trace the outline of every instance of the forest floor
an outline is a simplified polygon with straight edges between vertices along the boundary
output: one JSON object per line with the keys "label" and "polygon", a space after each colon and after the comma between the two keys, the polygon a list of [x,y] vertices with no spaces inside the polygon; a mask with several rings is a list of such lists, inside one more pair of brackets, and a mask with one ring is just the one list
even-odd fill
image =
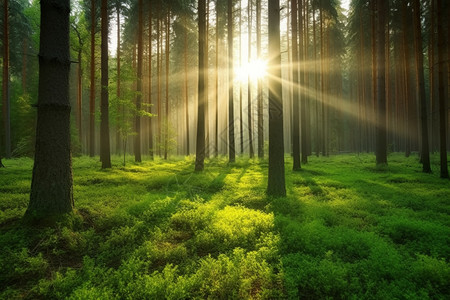
{"label": "forest floor", "polygon": [[325,158],[312,157],[300,172],[291,172],[292,160],[287,156],[286,171],[287,198],[269,198],[264,194],[267,183],[267,160],[238,159],[235,164],[227,164],[226,158],[207,160],[204,172],[195,174],[193,157],[135,164],[130,158],[126,167],[121,166],[121,157],[113,157],[113,169],[101,170],[98,158],[81,157],[73,159],[75,213],[54,226],[39,228],[22,225],[21,220],[29,200],[32,159],[4,160],[6,168],[0,169],[0,299],[44,298],[97,299],[234,299],[295,299],[299,298],[314,299],[450,299],[450,182],[439,178],[438,156],[432,156],[434,174],[423,174],[417,156],[406,158],[401,154],[390,154],[388,168],[376,169],[374,155],[347,154]]}

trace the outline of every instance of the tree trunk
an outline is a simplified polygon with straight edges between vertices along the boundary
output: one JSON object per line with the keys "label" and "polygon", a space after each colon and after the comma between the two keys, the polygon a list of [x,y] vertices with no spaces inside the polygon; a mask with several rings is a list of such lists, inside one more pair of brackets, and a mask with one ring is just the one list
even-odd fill
{"label": "tree trunk", "polygon": [[[240,140],[240,154],[243,155],[244,151],[244,146],[243,125],[243,93],[242,80],[239,80],[239,108]],[[242,15],[242,9],[241,5],[242,1],[239,1],[240,6],[239,9],[239,68],[242,68]]]}
{"label": "tree trunk", "polygon": [[268,181],[268,186],[267,191],[268,195],[277,196],[286,196],[285,181],[284,154],[283,127],[283,112],[282,93],[281,70],[280,37],[280,13],[279,0],[270,0],[268,8],[269,12],[269,55],[270,59],[269,66],[269,78],[268,82],[269,88],[269,158]]}
{"label": "tree trunk", "polygon": [[[262,80],[258,78],[257,85],[257,100],[258,130],[258,157],[263,159],[264,155],[264,134],[263,111],[263,101]],[[261,0],[256,0],[256,19],[257,41],[257,57],[260,61],[262,55],[261,54]]]}
{"label": "tree trunk", "polygon": [[108,13],[108,7],[107,0],[102,0],[101,11],[101,121],[100,128],[101,132],[100,137],[100,152],[102,164],[102,168],[111,168],[110,149],[109,124],[109,96],[108,87],[109,83],[108,72],[108,32],[109,28]]}
{"label": "tree trunk", "polygon": [[90,90],[89,113],[89,117],[90,115],[89,122],[90,126],[89,141],[89,153],[90,157],[95,157],[95,34],[96,26],[95,19],[96,21],[95,6],[95,0],[91,0],[91,31],[90,35],[91,39],[91,52],[90,57],[91,55],[90,68]]}
{"label": "tree trunk", "polygon": [[141,153],[141,121],[140,112],[142,104],[142,75],[143,53],[143,0],[138,0],[138,30],[137,35],[138,39],[137,54],[137,80],[136,103],[135,128],[136,135],[134,139],[134,146],[135,162],[142,162]]}
{"label": "tree trunk", "polygon": [[73,189],[70,141],[70,116],[69,83],[70,60],[69,45],[69,24],[70,0],[61,0],[57,2],[50,0],[40,0],[41,10],[39,68],[39,90],[38,95],[35,157],[31,187],[30,201],[24,217],[34,219],[50,218],[58,215],[71,212],[73,208]]}
{"label": "tree trunk", "polygon": [[[149,112],[151,115],[152,111],[152,75],[152,20],[152,13],[153,15],[152,6],[152,2],[149,2],[148,26],[149,34],[149,57],[148,76],[149,80],[148,84],[149,102]],[[152,160],[154,159],[154,155],[153,132],[153,119],[151,116],[148,123],[149,125],[149,137],[148,135],[149,143],[149,149],[150,159]]]}
{"label": "tree trunk", "polygon": [[235,162],[235,144],[234,121],[234,99],[233,90],[234,92],[233,83],[234,78],[233,61],[233,4],[233,0],[228,0],[228,25],[227,23],[228,31],[228,84],[229,88],[228,95],[229,113],[228,111],[229,121],[229,157],[229,162]]}
{"label": "tree trunk", "polygon": [[385,17],[386,9],[385,11],[386,0],[377,0],[378,13],[377,28],[377,36],[378,40],[377,47],[377,94],[377,115],[376,150],[376,161],[377,165],[387,165],[387,152],[386,129],[386,106],[385,69],[385,56],[386,58],[385,49]]}
{"label": "tree trunk", "polygon": [[419,0],[414,0],[414,26],[415,44],[416,66],[416,82],[419,89],[419,100],[421,111],[421,123],[422,145],[421,158],[423,166],[423,172],[427,173],[431,173],[430,159],[429,154],[428,129],[427,110],[427,104],[425,88],[425,83],[423,65],[422,39],[421,32],[421,21],[420,4]]}
{"label": "tree trunk", "polygon": [[301,101],[300,96],[299,68],[298,40],[297,39],[298,35],[297,26],[297,0],[291,0],[291,10],[292,18],[291,16],[292,39],[292,74],[293,96],[293,129],[292,133],[293,143],[293,170],[296,171],[301,169],[300,154],[300,136],[299,101]]}
{"label": "tree trunk", "polygon": [[204,108],[205,100],[205,73],[206,69],[205,60],[205,55],[206,29],[206,0],[198,0],[198,9],[199,45],[199,49],[198,90],[198,113],[196,151],[195,171],[204,171],[205,147],[205,112]]}
{"label": "tree trunk", "polygon": [[4,15],[3,38],[3,66],[2,89],[2,104],[3,114],[4,136],[4,140],[5,154],[6,158],[11,158],[11,134],[10,105],[9,67],[10,62],[9,53],[10,49],[9,48],[9,0],[4,0]]}
{"label": "tree trunk", "polygon": [[188,34],[187,25],[187,16],[184,16],[183,21],[184,19],[184,81],[185,103],[185,111],[186,133],[186,155],[189,156],[190,154],[190,132],[189,111],[189,104],[188,83],[188,62],[187,64],[188,56],[187,58],[188,51],[188,47],[187,38]]}
{"label": "tree trunk", "polygon": [[[251,84],[251,79],[249,75],[248,80],[248,110],[247,108],[248,114],[248,123],[249,145],[249,153],[250,159],[254,157],[253,139],[252,128],[252,117]],[[253,1],[249,0],[247,5],[248,5],[247,11],[248,11],[248,61],[250,64],[251,58],[251,43],[252,39],[251,35],[252,31],[252,2]]]}
{"label": "tree trunk", "polygon": [[219,147],[218,143],[219,135],[219,118],[218,114],[219,100],[219,28],[218,24],[219,16],[219,10],[216,4],[216,28],[215,43],[216,47],[215,68],[215,139],[214,156],[217,157],[218,155]]}
{"label": "tree trunk", "polygon": [[438,60],[439,64],[438,69],[438,78],[439,100],[439,117],[440,131],[439,129],[440,137],[440,178],[449,178],[447,159],[446,128],[446,99],[444,81],[444,66],[445,62],[444,54],[445,42],[443,24],[443,5],[442,0],[437,0],[437,21],[438,29],[437,27],[438,45]]}
{"label": "tree trunk", "polygon": [[156,30],[157,36],[157,152],[160,157],[161,155],[161,65],[160,56],[162,56],[161,51],[161,35],[160,30],[161,26],[160,22],[161,22],[160,12],[161,6],[159,0],[157,2],[157,15],[158,13],[157,22],[157,26]]}
{"label": "tree trunk", "polygon": [[165,110],[164,143],[164,159],[167,160],[168,156],[168,150],[169,128],[169,67],[170,59],[169,61],[170,53],[170,7],[168,6],[167,10],[166,27],[166,31],[165,60],[165,64],[166,96],[165,106],[166,106]]}
{"label": "tree trunk", "polygon": [[[120,19],[120,4],[121,3],[117,2],[116,12],[117,22],[117,42],[116,46],[117,62],[117,86],[116,93],[117,101],[120,103],[121,91],[121,58],[120,41],[121,43],[120,30],[121,26]],[[121,142],[122,139],[119,128],[120,118],[120,112],[124,109],[122,105],[118,103],[117,110],[118,108],[117,114],[116,123],[116,152],[120,154]]]}
{"label": "tree trunk", "polygon": [[205,31],[206,29],[205,40],[205,50],[204,54],[205,64],[205,93],[204,97],[205,101],[204,105],[205,115],[205,157],[209,159],[210,153],[210,147],[209,124],[209,22],[210,4],[210,0],[206,0],[206,26]]}

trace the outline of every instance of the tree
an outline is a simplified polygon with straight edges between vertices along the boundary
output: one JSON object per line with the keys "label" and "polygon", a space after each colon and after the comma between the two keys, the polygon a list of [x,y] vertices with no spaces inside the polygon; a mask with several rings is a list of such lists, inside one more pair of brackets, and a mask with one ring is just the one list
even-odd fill
{"label": "tree", "polygon": [[419,89],[419,98],[421,117],[421,125],[422,143],[421,158],[423,166],[423,172],[430,174],[431,170],[429,152],[428,129],[427,110],[427,104],[425,88],[425,83],[423,65],[422,39],[421,32],[421,21],[420,4],[419,0],[414,0],[414,32],[416,64],[416,82]]}
{"label": "tree", "polygon": [[71,212],[73,208],[73,189],[70,142],[70,117],[69,84],[70,59],[69,46],[69,22],[70,0],[40,0],[41,12],[39,63],[39,87],[37,109],[38,116],[36,130],[35,156],[31,187],[30,201],[25,216],[31,218],[43,218]]}
{"label": "tree", "polygon": [[228,114],[229,120],[228,124],[229,134],[229,162],[235,162],[235,143],[234,120],[234,87],[233,82],[234,78],[233,69],[233,10],[233,0],[228,0],[227,12],[228,22],[227,26],[228,50],[228,103],[229,109]]}
{"label": "tree", "polygon": [[9,35],[9,0],[4,0],[3,13],[4,18],[3,31],[3,66],[2,89],[2,104],[3,116],[4,136],[4,140],[5,154],[6,158],[10,158],[11,154],[11,126],[10,103],[10,94],[9,96],[10,89],[9,85],[10,75],[9,76],[10,61],[9,54],[10,56]]}
{"label": "tree", "polygon": [[292,39],[292,74],[293,96],[293,129],[292,133],[293,143],[293,170],[295,171],[301,169],[300,154],[300,147],[299,106],[300,97],[299,96],[300,84],[298,76],[299,72],[298,65],[299,67],[298,56],[298,43],[297,36],[298,38],[297,25],[297,0],[291,0],[291,10],[292,18],[291,16]]}
{"label": "tree", "polygon": [[387,164],[387,150],[386,127],[386,103],[385,72],[385,63],[386,59],[385,46],[385,16],[386,12],[385,7],[386,3],[385,0],[377,0],[377,5],[378,11],[377,18],[378,16],[377,25],[377,36],[378,40],[377,47],[377,114],[376,152],[376,165],[383,165]]}
{"label": "tree", "polygon": [[[263,106],[262,87],[262,83],[260,77],[257,81],[257,105],[258,127],[257,125],[258,131],[258,157],[263,159],[264,155],[264,137],[263,114]],[[256,0],[256,28],[257,32],[256,36],[257,52],[257,59],[260,60],[261,58],[261,0]]]}
{"label": "tree", "polygon": [[92,158],[95,154],[95,45],[96,21],[96,0],[91,0],[90,14],[91,30],[90,34],[91,40],[90,51],[91,49],[90,60],[90,89],[89,112],[89,126],[90,130],[89,135],[89,154]]}
{"label": "tree", "polygon": [[438,26],[437,30],[438,42],[438,79],[439,101],[439,121],[440,127],[439,131],[440,135],[440,178],[449,178],[447,159],[446,138],[446,99],[444,81],[444,66],[445,62],[444,54],[445,42],[443,26],[443,0],[437,0],[437,22]]}
{"label": "tree", "polygon": [[[249,154],[250,158],[254,157],[253,137],[252,126],[252,103],[251,98],[252,100],[251,89],[251,79],[249,74],[248,77],[248,87],[247,91],[248,99],[248,123],[249,145]],[[248,19],[248,61],[250,64],[251,58],[251,48],[252,36],[251,38],[252,32],[252,0],[249,0],[248,3],[247,11]]]}
{"label": "tree", "polygon": [[134,140],[134,144],[135,162],[142,162],[141,155],[141,120],[139,111],[141,110],[142,94],[143,93],[142,86],[143,47],[143,0],[138,0],[138,34],[137,32],[138,39],[137,64],[137,82],[136,105],[135,126],[136,135]]}
{"label": "tree", "polygon": [[110,149],[109,126],[109,96],[108,87],[109,83],[108,72],[108,24],[108,7],[107,0],[102,0],[101,11],[101,102],[100,147],[100,157],[102,164],[102,168],[111,168]]}
{"label": "tree", "polygon": [[285,181],[284,156],[283,125],[283,114],[282,93],[281,70],[280,37],[280,11],[279,0],[270,0],[269,5],[268,25],[269,31],[269,79],[268,83],[269,87],[269,159],[268,182],[267,194],[274,196],[286,196]]}
{"label": "tree", "polygon": [[206,0],[198,0],[198,17],[199,39],[199,50],[198,85],[198,108],[197,131],[196,154],[195,167],[195,171],[203,171],[204,167],[205,151],[205,110],[204,108],[206,99],[205,98],[205,86],[206,66],[205,55],[206,46],[205,48],[206,36]]}

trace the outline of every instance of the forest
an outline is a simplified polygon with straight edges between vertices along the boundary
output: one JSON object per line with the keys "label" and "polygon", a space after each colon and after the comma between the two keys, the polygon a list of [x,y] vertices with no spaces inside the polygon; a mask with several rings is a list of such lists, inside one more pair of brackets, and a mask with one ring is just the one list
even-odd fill
{"label": "forest", "polygon": [[450,299],[450,187],[448,165],[450,142],[450,1],[439,0],[2,0],[0,4],[1,113],[0,122],[0,299]]}

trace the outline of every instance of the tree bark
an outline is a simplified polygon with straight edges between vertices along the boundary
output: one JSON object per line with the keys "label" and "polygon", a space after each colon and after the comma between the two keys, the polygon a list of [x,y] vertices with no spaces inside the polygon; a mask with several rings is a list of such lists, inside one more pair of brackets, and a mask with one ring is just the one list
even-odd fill
{"label": "tree bark", "polygon": [[142,75],[143,53],[143,0],[138,0],[138,30],[137,35],[138,39],[137,54],[137,81],[136,100],[136,104],[135,127],[136,135],[134,139],[134,146],[135,162],[142,162],[141,153],[141,119],[140,114],[142,103]]}
{"label": "tree bark", "polygon": [[386,101],[385,72],[385,56],[386,58],[385,49],[385,17],[386,9],[385,11],[386,0],[377,0],[378,13],[377,28],[377,36],[378,40],[377,47],[377,94],[377,115],[376,152],[376,161],[377,165],[387,165],[387,152],[386,129]]}
{"label": "tree bark", "polygon": [[[152,99],[152,45],[152,13],[153,15],[152,6],[152,2],[149,2],[148,26],[149,34],[149,59],[148,74],[149,80],[148,85],[149,101],[149,112],[151,115],[152,111],[153,102]],[[149,149],[150,159],[152,160],[154,159],[154,155],[153,132],[153,117],[150,117],[148,124],[149,124],[149,137],[148,135],[149,143]]]}
{"label": "tree bark", "polygon": [[[249,145],[249,153],[250,159],[254,157],[253,137],[252,126],[252,108],[251,83],[251,79],[249,75],[248,80],[248,107],[247,111],[248,115],[248,123]],[[250,64],[251,58],[251,46],[252,36],[251,38],[252,30],[252,2],[253,1],[249,0],[247,5],[248,5],[247,13],[248,15],[248,61]]]}
{"label": "tree bark", "polygon": [[170,9],[169,4],[167,8],[166,29],[165,62],[165,77],[166,83],[165,81],[166,88],[165,115],[164,138],[164,159],[167,160],[168,156],[168,151],[169,129],[169,67],[170,59],[169,61],[170,55]]}
{"label": "tree bark", "polygon": [[204,108],[205,100],[205,72],[206,68],[205,61],[205,57],[206,27],[206,0],[198,0],[198,9],[199,45],[199,53],[198,86],[198,104],[197,133],[196,150],[195,171],[204,171],[205,147],[205,112]]}
{"label": "tree bark", "polygon": [[9,53],[10,49],[9,44],[9,0],[4,0],[4,14],[3,37],[3,66],[2,89],[2,104],[3,116],[5,157],[10,159],[11,155],[11,132],[10,101],[9,70],[9,66],[10,62]]}
{"label": "tree bark", "polygon": [[228,99],[229,109],[228,113],[229,119],[228,125],[229,133],[229,162],[235,162],[235,144],[234,121],[234,97],[233,92],[234,90],[233,79],[234,81],[233,58],[233,0],[228,0],[227,15],[228,13],[228,25],[227,23],[228,31],[228,89],[229,87],[228,95]]}
{"label": "tree bark", "polygon": [[420,4],[419,0],[414,0],[414,26],[415,44],[416,66],[416,82],[419,89],[419,101],[421,110],[421,127],[422,143],[421,158],[423,166],[423,172],[427,173],[431,173],[429,150],[428,130],[427,109],[427,102],[425,88],[425,83],[423,65],[422,38],[421,31],[421,15]]}
{"label": "tree bark", "polygon": [[268,82],[269,88],[269,158],[268,181],[267,194],[274,196],[286,196],[285,181],[284,152],[283,125],[283,113],[282,92],[281,69],[280,38],[280,11],[279,0],[270,0],[268,8],[269,12],[269,55],[270,59],[269,66],[269,78]]}
{"label": "tree bark", "polygon": [[[258,124],[257,129],[258,127],[258,157],[263,159],[264,155],[264,133],[263,110],[263,99],[262,80],[258,78],[257,85],[257,106]],[[256,22],[257,38],[256,36],[257,42],[257,57],[260,61],[261,57],[261,0],[256,0]]]}
{"label": "tree bark", "polygon": [[90,64],[90,90],[89,113],[89,122],[90,126],[89,139],[89,153],[90,157],[95,157],[95,35],[96,25],[95,21],[96,19],[95,8],[96,10],[95,4],[95,0],[91,0],[91,31],[90,35],[91,39],[91,51],[90,55],[91,59]]}
{"label": "tree bark", "polygon": [[35,158],[32,178],[30,200],[25,216],[26,218],[37,219],[49,218],[72,211],[74,205],[73,200],[73,189],[70,140],[70,116],[69,83],[70,60],[69,45],[69,22],[70,0],[40,0],[41,10],[39,65],[39,85],[37,111]]}
{"label": "tree bark", "polygon": [[101,132],[100,137],[100,151],[102,166],[102,168],[111,168],[110,149],[109,124],[109,96],[108,87],[109,83],[108,70],[108,32],[109,28],[108,13],[108,7],[107,0],[102,0],[101,11],[101,121],[100,128]]}
{"label": "tree bark", "polygon": [[446,99],[444,81],[444,66],[445,62],[444,54],[445,42],[443,24],[443,4],[442,0],[437,0],[437,21],[438,29],[437,27],[438,45],[438,60],[439,64],[438,69],[438,79],[439,101],[439,123],[440,127],[439,131],[440,135],[440,178],[449,178],[447,158],[446,129]]}
{"label": "tree bark", "polygon": [[189,110],[189,103],[188,82],[188,61],[187,63],[188,57],[187,58],[188,51],[188,47],[187,38],[188,34],[187,25],[187,16],[183,16],[184,24],[184,82],[185,104],[185,111],[186,133],[186,155],[189,156],[190,154],[190,133]]}
{"label": "tree bark", "polygon": [[292,133],[293,145],[293,170],[296,171],[301,169],[300,152],[300,120],[299,113],[300,105],[299,101],[301,101],[300,96],[299,68],[298,38],[297,23],[297,0],[291,0],[291,10],[292,18],[291,16],[292,39],[292,74],[293,96],[293,129]]}

